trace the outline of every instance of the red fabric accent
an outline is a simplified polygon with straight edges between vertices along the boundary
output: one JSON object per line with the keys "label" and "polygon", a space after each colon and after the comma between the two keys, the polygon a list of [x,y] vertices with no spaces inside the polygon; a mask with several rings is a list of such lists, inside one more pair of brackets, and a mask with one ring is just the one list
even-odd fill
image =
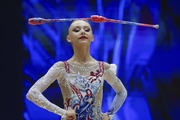
{"label": "red fabric accent", "polygon": [[64,61],[65,69],[67,73],[70,73],[69,65],[67,61]]}

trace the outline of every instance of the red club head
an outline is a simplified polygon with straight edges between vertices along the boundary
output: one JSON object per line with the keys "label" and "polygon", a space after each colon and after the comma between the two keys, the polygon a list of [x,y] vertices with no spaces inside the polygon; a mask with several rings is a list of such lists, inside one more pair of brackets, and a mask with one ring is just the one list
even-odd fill
{"label": "red club head", "polygon": [[95,22],[106,22],[107,20],[108,19],[102,16],[96,15],[92,15],[91,18],[92,21]]}
{"label": "red club head", "polygon": [[35,22],[34,18],[30,18],[28,21],[29,24],[33,25],[37,25],[37,22]]}

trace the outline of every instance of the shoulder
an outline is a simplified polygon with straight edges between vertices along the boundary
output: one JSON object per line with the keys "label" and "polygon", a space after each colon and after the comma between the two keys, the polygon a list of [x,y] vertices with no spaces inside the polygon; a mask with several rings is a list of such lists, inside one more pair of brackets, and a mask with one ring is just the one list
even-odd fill
{"label": "shoulder", "polygon": [[116,73],[117,68],[116,64],[110,64],[106,62],[102,62],[104,63],[104,70],[107,71],[111,71],[115,73]]}
{"label": "shoulder", "polygon": [[106,62],[102,62],[104,63],[104,69],[107,70],[110,68],[110,64]]}
{"label": "shoulder", "polygon": [[113,67],[117,67],[116,64],[110,64],[106,62],[102,62],[104,63],[104,67],[106,71],[107,70]]}
{"label": "shoulder", "polygon": [[64,68],[64,61],[57,61],[59,62],[55,62],[53,65],[54,67],[63,68]]}

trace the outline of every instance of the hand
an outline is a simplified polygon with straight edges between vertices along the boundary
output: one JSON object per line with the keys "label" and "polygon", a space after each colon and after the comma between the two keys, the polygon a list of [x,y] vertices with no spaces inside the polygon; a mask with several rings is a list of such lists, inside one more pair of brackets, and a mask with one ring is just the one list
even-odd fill
{"label": "hand", "polygon": [[110,120],[109,115],[107,113],[103,113],[102,120]]}
{"label": "hand", "polygon": [[66,119],[69,120],[76,120],[76,114],[74,110],[67,110],[66,113]]}

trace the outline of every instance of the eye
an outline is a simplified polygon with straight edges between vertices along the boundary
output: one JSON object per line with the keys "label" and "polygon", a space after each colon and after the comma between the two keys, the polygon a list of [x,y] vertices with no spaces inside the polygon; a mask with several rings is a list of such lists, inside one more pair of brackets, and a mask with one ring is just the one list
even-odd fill
{"label": "eye", "polygon": [[79,32],[79,28],[74,28],[73,31],[75,32]]}
{"label": "eye", "polygon": [[84,30],[87,32],[91,31],[90,30],[90,28],[85,28]]}

